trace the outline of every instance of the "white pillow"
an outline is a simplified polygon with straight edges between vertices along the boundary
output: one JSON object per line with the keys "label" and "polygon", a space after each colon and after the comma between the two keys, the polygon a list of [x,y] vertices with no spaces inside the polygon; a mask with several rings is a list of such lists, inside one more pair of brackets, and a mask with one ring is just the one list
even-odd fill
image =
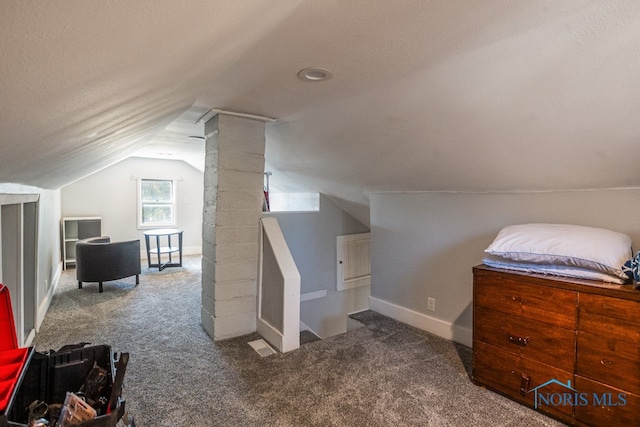
{"label": "white pillow", "polygon": [[591,269],[623,278],[628,278],[622,270],[624,263],[632,257],[630,237],[624,234],[600,228],[561,224],[523,224],[508,226],[502,229],[493,242],[484,252],[516,261],[535,263],[572,266]]}

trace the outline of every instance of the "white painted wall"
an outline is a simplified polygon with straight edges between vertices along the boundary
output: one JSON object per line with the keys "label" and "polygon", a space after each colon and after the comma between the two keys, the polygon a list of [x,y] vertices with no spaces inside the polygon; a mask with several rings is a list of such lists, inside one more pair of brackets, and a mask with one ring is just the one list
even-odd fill
{"label": "white painted wall", "polygon": [[47,190],[35,187],[9,183],[0,183],[0,194],[39,194],[38,202],[37,237],[38,242],[37,259],[37,274],[36,279],[37,283],[36,296],[36,328],[39,328],[48,308],[62,270],[59,221],[61,216],[61,190]]}
{"label": "white painted wall", "polygon": [[340,208],[326,196],[320,195],[320,212],[272,213],[263,214],[277,218],[301,277],[301,287],[300,292],[302,300],[300,308],[301,321],[318,336],[325,338],[345,332],[347,327],[347,314],[363,309],[361,301],[367,302],[370,288],[367,286],[339,292],[336,289],[336,236],[367,232],[368,228]]}
{"label": "white painted wall", "polygon": [[[472,267],[482,261],[484,250],[504,225],[532,222],[567,223],[607,228],[630,235],[636,251],[640,246],[640,189],[613,189],[608,190],[489,194],[421,192],[397,193],[376,193],[371,196],[372,269],[371,308],[405,322],[467,345],[471,345],[472,309]],[[436,298],[436,312],[427,311],[427,297]]]}
{"label": "white painted wall", "polygon": [[177,179],[176,195],[177,199],[176,213],[178,222],[177,227],[183,230],[183,254],[201,254],[202,243],[203,173],[181,161],[151,159],[131,157],[63,188],[61,194],[63,216],[102,216],[102,235],[109,235],[114,241],[140,238],[141,248],[144,252],[144,241],[143,230],[137,230],[137,178],[162,179]]}

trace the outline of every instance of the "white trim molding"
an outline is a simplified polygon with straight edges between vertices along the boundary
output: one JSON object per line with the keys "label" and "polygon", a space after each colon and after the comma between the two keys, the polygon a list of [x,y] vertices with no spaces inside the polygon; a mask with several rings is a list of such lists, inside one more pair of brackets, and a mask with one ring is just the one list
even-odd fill
{"label": "white trim molding", "polygon": [[37,311],[36,326],[35,330],[38,332],[42,323],[43,322],[52,300],[59,283],[61,276],[63,263],[59,262],[57,266],[49,287],[46,294],[40,303]]}
{"label": "white trim molding", "polygon": [[312,292],[305,293],[300,295],[300,300],[301,302],[313,300],[323,298],[327,296],[327,290],[321,290]]}
{"label": "white trim molding", "polygon": [[[298,349],[300,345],[300,289],[301,277],[276,218],[266,217],[260,221],[261,226],[259,246],[258,293],[257,298],[257,332],[282,353]],[[278,286],[282,288],[276,290],[274,294],[281,294],[280,304],[274,310],[282,310],[282,325],[280,329],[272,326],[263,315],[263,293],[268,292],[274,292],[272,287]],[[263,274],[265,270],[264,255],[267,246],[275,260],[275,265],[269,265],[269,269],[277,269],[280,280],[263,281]]]}
{"label": "white trim molding", "polygon": [[446,339],[471,347],[472,345],[472,329],[459,326],[418,312],[371,296],[369,300],[371,310],[392,318],[401,322],[429,332]]}
{"label": "white trim molding", "polygon": [[276,122],[276,119],[269,117],[264,116],[250,113],[240,112],[226,110],[219,108],[211,108],[198,118],[195,123],[198,124],[206,123],[209,120],[219,114],[237,117],[271,123]]}

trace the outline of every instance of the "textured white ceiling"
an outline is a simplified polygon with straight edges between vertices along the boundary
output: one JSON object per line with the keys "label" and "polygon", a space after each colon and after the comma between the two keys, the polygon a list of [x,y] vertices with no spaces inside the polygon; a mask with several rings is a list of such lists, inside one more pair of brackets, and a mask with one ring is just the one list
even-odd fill
{"label": "textured white ceiling", "polygon": [[[640,186],[640,172],[635,163],[640,154],[640,4],[636,0],[447,1],[337,0],[155,0],[50,1],[2,0],[0,6],[0,180],[55,189],[134,154],[148,156],[169,153],[201,166],[202,143],[185,137],[203,132],[193,121],[210,106],[279,118],[267,128],[267,159],[274,185],[296,184],[331,195],[363,220],[367,218],[367,196],[371,191],[406,190],[485,191],[540,190]],[[336,75],[327,82],[304,83],[295,74],[309,65],[327,67]]]}

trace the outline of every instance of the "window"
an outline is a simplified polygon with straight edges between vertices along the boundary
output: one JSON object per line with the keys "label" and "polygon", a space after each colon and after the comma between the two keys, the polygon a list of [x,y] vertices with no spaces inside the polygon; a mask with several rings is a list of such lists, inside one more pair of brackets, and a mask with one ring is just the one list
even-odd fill
{"label": "window", "polygon": [[139,179],[139,195],[138,226],[141,228],[148,228],[166,226],[176,226],[175,197],[175,182],[171,180]]}
{"label": "window", "polygon": [[269,202],[270,212],[318,212],[320,209],[320,200],[319,193],[283,193],[271,192],[269,195]]}

